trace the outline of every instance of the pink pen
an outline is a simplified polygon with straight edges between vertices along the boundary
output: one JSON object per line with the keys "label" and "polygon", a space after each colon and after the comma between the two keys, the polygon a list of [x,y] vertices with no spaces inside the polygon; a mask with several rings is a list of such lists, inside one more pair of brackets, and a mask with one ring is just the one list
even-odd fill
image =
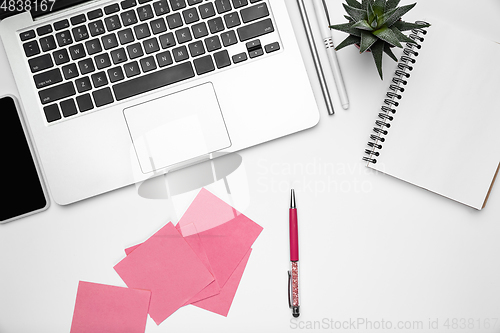
{"label": "pink pen", "polygon": [[295,201],[295,197],[294,188],[291,191],[291,200],[289,212],[289,226],[290,248],[290,260],[291,268],[288,274],[289,281],[288,284],[289,293],[288,297],[289,301],[289,306],[292,310],[293,317],[299,317],[299,281],[298,277],[299,271],[298,263],[299,259],[298,242],[298,226],[297,211]]}

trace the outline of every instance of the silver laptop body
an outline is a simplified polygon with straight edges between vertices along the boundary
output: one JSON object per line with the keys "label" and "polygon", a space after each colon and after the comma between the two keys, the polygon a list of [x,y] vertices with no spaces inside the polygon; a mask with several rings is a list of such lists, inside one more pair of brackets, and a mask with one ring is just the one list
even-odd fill
{"label": "silver laptop body", "polygon": [[18,87],[22,105],[50,191],[55,202],[65,205],[115,189],[201,161],[233,152],[312,127],[319,121],[319,114],[297,43],[284,0],[213,0],[209,1],[193,0],[128,0],[124,1],[91,1],[35,18],[28,11],[0,21],[0,34]]}

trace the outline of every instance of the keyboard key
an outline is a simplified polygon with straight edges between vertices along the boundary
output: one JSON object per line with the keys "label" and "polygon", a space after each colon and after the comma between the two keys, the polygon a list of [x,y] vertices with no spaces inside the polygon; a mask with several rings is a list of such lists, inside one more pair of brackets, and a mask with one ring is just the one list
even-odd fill
{"label": "keyboard key", "polygon": [[62,101],[60,104],[61,110],[64,117],[68,117],[74,115],[78,113],[75,103],[73,99],[67,99],[69,100]]}
{"label": "keyboard key", "polygon": [[238,28],[237,31],[239,37],[241,41],[244,41],[258,37],[265,34],[273,32],[274,28],[271,19],[267,19],[257,22]]}
{"label": "keyboard key", "polygon": [[156,65],[155,61],[153,56],[149,56],[151,57],[147,57],[140,60],[141,67],[143,72],[145,73],[153,70],[157,68]]}
{"label": "keyboard key", "polygon": [[114,4],[109,5],[105,7],[104,8],[104,13],[108,15],[119,11],[120,9],[119,5],[116,3]]}
{"label": "keyboard key", "polygon": [[138,64],[137,61],[132,61],[134,62],[128,63],[125,65],[124,66],[125,73],[128,78],[135,76],[140,74],[140,69]]}
{"label": "keyboard key", "polygon": [[197,75],[201,75],[209,72],[215,70],[214,64],[211,55],[208,55],[203,57],[195,59],[193,62],[196,70]]}
{"label": "keyboard key", "polygon": [[36,87],[39,89],[58,83],[62,81],[62,76],[60,71],[57,67],[55,69],[42,73],[35,75],[34,74],[34,79]]}
{"label": "keyboard key", "polygon": [[118,64],[126,61],[127,60],[126,53],[124,48],[122,48],[115,50],[111,51],[111,57],[113,61],[113,64]]}
{"label": "keyboard key", "polygon": [[108,84],[108,81],[105,72],[100,72],[93,74],[91,77],[94,87],[97,88],[104,86]]}
{"label": "keyboard key", "polygon": [[51,25],[47,25],[40,27],[36,29],[38,36],[42,36],[51,33],[53,30]]}
{"label": "keyboard key", "polygon": [[103,13],[101,9],[98,9],[91,11],[87,13],[87,16],[89,20],[93,20],[99,18],[103,16]]}
{"label": "keyboard key", "polygon": [[129,10],[131,11],[124,12],[120,14],[120,16],[122,20],[124,26],[128,26],[137,23],[137,18],[135,13],[133,10]]}
{"label": "keyboard key", "polygon": [[167,28],[165,22],[163,18],[160,18],[150,22],[151,29],[153,33],[154,34],[158,34],[167,30]]}
{"label": "keyboard key", "polygon": [[23,48],[27,57],[30,57],[36,55],[40,53],[40,49],[36,40],[34,40],[23,44]]}
{"label": "keyboard key", "polygon": [[224,50],[214,53],[214,58],[217,68],[223,68],[228,66],[232,64],[231,63],[229,55],[227,50]]}
{"label": "keyboard key", "polygon": [[171,55],[169,51],[165,51],[156,55],[157,62],[159,67],[164,67],[172,64],[173,62]]}
{"label": "keyboard key", "polygon": [[95,69],[92,59],[85,59],[79,62],[78,61],[78,66],[82,75],[84,75],[92,72],[96,70]]}
{"label": "keyboard key", "polygon": [[32,73],[34,73],[53,67],[53,62],[50,54],[46,54],[29,60],[28,62]]}
{"label": "keyboard key", "polygon": [[70,61],[69,55],[66,49],[63,49],[55,51],[54,50],[53,55],[54,61],[56,65],[60,65],[66,63]]}
{"label": "keyboard key", "polygon": [[191,35],[190,30],[187,26],[186,28],[183,28],[176,31],[175,32],[178,43],[181,44],[192,40],[192,36]]}
{"label": "keyboard key", "polygon": [[221,45],[220,40],[218,36],[212,36],[204,40],[206,48],[206,50],[210,52],[221,48]]}
{"label": "keyboard key", "polygon": [[42,104],[46,104],[51,103],[55,101],[69,97],[76,94],[74,87],[72,82],[68,82],[40,91],[39,92],[39,96]]}
{"label": "keyboard key", "polygon": [[145,40],[143,43],[144,50],[146,54],[150,54],[159,51],[160,48],[158,42],[156,38],[150,38],[152,39]]}
{"label": "keyboard key", "polygon": [[208,26],[210,30],[211,33],[214,34],[222,31],[225,29],[223,23],[222,18],[220,17],[216,17],[216,18],[208,20]]}
{"label": "keyboard key", "polygon": [[247,60],[247,56],[245,52],[237,54],[233,56],[232,55],[232,59],[235,64],[243,61]]}
{"label": "keyboard key", "polygon": [[138,0],[140,5],[141,4],[148,2],[153,0]]}
{"label": "keyboard key", "polygon": [[102,51],[102,48],[99,39],[92,39],[94,40],[87,41],[85,44],[87,51],[88,55],[92,55],[98,53]]}
{"label": "keyboard key", "polygon": [[209,2],[207,3],[199,6],[200,16],[204,19],[211,17],[215,15],[215,9],[212,2]]}
{"label": "keyboard key", "polygon": [[206,25],[203,21],[199,23],[192,26],[192,30],[193,34],[196,39],[207,36],[208,34],[208,30]]}
{"label": "keyboard key", "polygon": [[267,4],[264,1],[263,3],[252,6],[241,10],[241,17],[244,23],[250,22],[267,16],[269,15]]}
{"label": "keyboard key", "polygon": [[134,0],[123,0],[125,1],[121,1],[121,5],[122,9],[126,9],[130,8],[134,6],[136,6],[136,1]]}
{"label": "keyboard key", "polygon": [[72,46],[69,48],[69,52],[72,60],[77,60],[82,58],[86,56],[85,50],[83,44],[79,44]]}
{"label": "keyboard key", "polygon": [[237,9],[244,6],[248,5],[248,1],[246,0],[232,0],[233,6],[236,10]]}
{"label": "keyboard key", "polygon": [[151,35],[148,24],[147,23],[143,23],[134,27],[135,34],[137,39],[141,39],[149,37]]}
{"label": "keyboard key", "polygon": [[61,119],[61,115],[59,111],[59,108],[57,104],[55,104],[48,106],[44,107],[44,111],[47,122],[52,122]]}
{"label": "keyboard key", "polygon": [[71,20],[72,25],[77,25],[86,22],[86,18],[84,14],[80,14],[80,15],[75,16],[69,19]]}
{"label": "keyboard key", "polygon": [[274,43],[269,44],[264,47],[266,53],[270,53],[276,51],[280,49],[280,46],[278,42],[274,42]]}
{"label": "keyboard key", "polygon": [[113,68],[108,70],[107,72],[110,82],[113,83],[120,81],[124,79],[124,75],[122,70],[121,67],[115,67]]}
{"label": "keyboard key", "polygon": [[238,42],[235,32],[233,30],[222,33],[221,36],[220,34],[222,42],[225,47],[235,44]]}
{"label": "keyboard key", "polygon": [[144,54],[140,43],[137,43],[127,46],[127,51],[128,55],[131,60],[140,57],[144,56],[142,55]]}
{"label": "keyboard key", "polygon": [[257,48],[257,49],[250,51],[249,52],[249,57],[252,58],[253,58],[263,55],[263,49],[261,48]]}
{"label": "keyboard key", "polygon": [[174,29],[179,27],[183,25],[182,18],[181,20],[181,16],[179,13],[176,13],[169,15],[166,17],[167,23],[170,29]]}
{"label": "keyboard key", "polygon": [[108,54],[106,52],[95,57],[94,59],[97,69],[101,69],[112,66],[111,65],[111,61]]}
{"label": "keyboard key", "polygon": [[261,48],[261,43],[259,39],[255,39],[257,40],[253,40],[246,43],[245,45],[247,49],[247,51],[250,51],[254,49]]}
{"label": "keyboard key", "polygon": [[56,48],[56,45],[55,40],[53,36],[46,36],[39,39],[41,49],[45,52],[48,51],[52,50]]}
{"label": "keyboard key", "polygon": [[139,18],[140,21],[143,21],[148,20],[154,17],[153,11],[150,5],[148,4],[149,5],[142,6],[137,9],[137,14]]}
{"label": "keyboard key", "polygon": [[24,32],[20,34],[20,37],[21,41],[25,41],[30,39],[35,38],[35,32],[34,30],[31,30]]}
{"label": "keyboard key", "polygon": [[101,37],[101,41],[103,46],[105,50],[109,50],[110,49],[119,46],[118,41],[115,34],[111,34]]}
{"label": "keyboard key", "polygon": [[172,53],[174,58],[176,62],[180,62],[185,60],[189,58],[188,52],[186,47],[185,46],[181,46],[172,50]]}
{"label": "keyboard key", "polygon": [[203,0],[188,0],[188,5],[192,6],[193,5],[197,4],[202,3]]}
{"label": "keyboard key", "polygon": [[57,31],[64,29],[69,28],[70,25],[68,20],[60,20],[62,21],[55,22],[54,25],[54,29]]}
{"label": "keyboard key", "polygon": [[95,21],[88,24],[88,26],[91,36],[93,36],[94,37],[105,33],[104,23],[100,20],[96,21]]}
{"label": "keyboard key", "polygon": [[62,68],[63,75],[66,80],[72,79],[78,76],[78,70],[76,64],[72,63],[64,66]]}
{"label": "keyboard key", "polygon": [[176,43],[174,38],[173,33],[170,32],[166,34],[160,36],[160,43],[163,49],[165,49],[176,45]]}
{"label": "keyboard key", "polygon": [[143,76],[119,83],[113,86],[113,88],[117,100],[121,100],[140,94],[162,87],[178,82],[191,78],[195,76],[192,65],[189,61],[184,63],[162,69]]}
{"label": "keyboard key", "polygon": [[78,92],[81,93],[89,90],[92,89],[91,83],[89,77],[83,77],[76,80],[75,79],[75,84]]}
{"label": "keyboard key", "polygon": [[224,17],[224,19],[226,26],[228,29],[232,28],[241,24],[241,22],[239,16],[237,12],[233,12],[233,13],[226,14]]}
{"label": "keyboard key", "polygon": [[170,5],[172,9],[174,11],[182,9],[186,7],[186,3],[185,0],[170,0]]}
{"label": "keyboard key", "polygon": [[199,20],[199,17],[196,8],[190,8],[182,12],[183,17],[186,24],[190,24],[195,22]]}
{"label": "keyboard key", "polygon": [[154,3],[153,4],[153,8],[157,16],[162,16],[160,15],[166,14],[170,12],[167,2],[167,0],[161,0]]}
{"label": "keyboard key", "polygon": [[118,38],[120,41],[120,42],[122,45],[127,44],[134,41],[135,39],[132,30],[129,28],[128,28],[118,32]]}
{"label": "keyboard key", "polygon": [[107,87],[100,90],[95,91],[92,93],[95,103],[96,107],[100,107],[111,103],[114,102],[114,101],[111,90],[109,87]]}
{"label": "keyboard key", "polygon": [[90,94],[83,94],[85,95],[78,96],[76,99],[80,112],[83,112],[88,111],[94,108],[94,107]]}
{"label": "keyboard key", "polygon": [[232,8],[230,4],[229,0],[215,0],[215,5],[218,13],[221,14],[230,11]]}
{"label": "keyboard key", "polygon": [[63,31],[56,34],[56,37],[59,47],[63,47],[68,45],[72,43],[73,41],[72,37],[68,29],[67,31]]}
{"label": "keyboard key", "polygon": [[190,43],[188,46],[191,56],[194,57],[201,55],[205,53],[205,50],[202,41],[197,41],[193,43]]}
{"label": "keyboard key", "polygon": [[110,32],[121,28],[121,24],[118,15],[115,15],[108,17],[104,20],[107,30]]}
{"label": "keyboard key", "polygon": [[89,38],[89,34],[87,29],[86,26],[80,26],[72,29],[73,36],[75,41],[78,42],[86,39]]}

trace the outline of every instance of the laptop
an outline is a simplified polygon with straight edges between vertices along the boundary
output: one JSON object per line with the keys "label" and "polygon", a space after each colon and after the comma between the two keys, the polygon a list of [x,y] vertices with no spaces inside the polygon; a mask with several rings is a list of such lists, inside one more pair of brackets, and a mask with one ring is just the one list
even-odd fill
{"label": "laptop", "polygon": [[10,12],[0,23],[0,33],[19,92],[22,106],[51,195],[56,203],[65,205],[181,168],[259,144],[312,127],[319,122],[319,113],[297,43],[284,0],[127,0],[121,1],[89,0],[32,0],[32,11]]}

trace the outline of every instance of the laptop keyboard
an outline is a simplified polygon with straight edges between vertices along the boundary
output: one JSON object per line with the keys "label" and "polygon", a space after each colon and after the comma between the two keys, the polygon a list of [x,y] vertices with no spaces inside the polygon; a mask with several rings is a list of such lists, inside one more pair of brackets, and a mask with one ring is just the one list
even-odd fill
{"label": "laptop keyboard", "polygon": [[[275,31],[267,1],[259,0],[126,0],[119,2],[21,33],[20,37],[47,122],[52,123],[104,106],[159,88],[234,65],[279,50],[280,46],[278,39],[263,46],[258,37]],[[235,53],[233,45],[243,43],[246,47]]]}

